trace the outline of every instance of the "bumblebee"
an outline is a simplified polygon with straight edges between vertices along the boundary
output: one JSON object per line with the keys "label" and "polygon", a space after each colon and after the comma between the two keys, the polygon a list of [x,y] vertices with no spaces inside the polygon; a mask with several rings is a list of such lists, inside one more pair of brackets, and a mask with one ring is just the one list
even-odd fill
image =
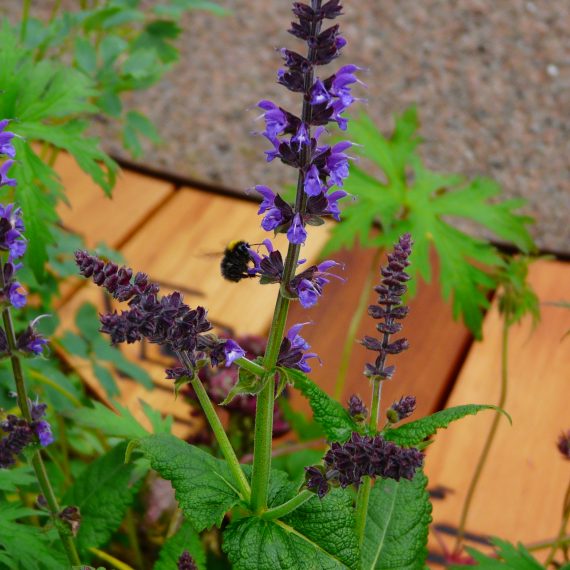
{"label": "bumblebee", "polygon": [[228,244],[225,249],[223,257],[220,264],[221,273],[224,279],[234,282],[238,282],[242,279],[246,278],[255,277],[248,274],[248,263],[253,260],[249,250],[250,244],[242,240],[234,240]]}

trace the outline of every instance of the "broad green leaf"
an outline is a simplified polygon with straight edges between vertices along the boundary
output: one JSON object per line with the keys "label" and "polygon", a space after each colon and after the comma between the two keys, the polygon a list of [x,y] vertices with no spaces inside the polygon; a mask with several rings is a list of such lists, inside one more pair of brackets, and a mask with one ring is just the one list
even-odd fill
{"label": "broad green leaf", "polygon": [[[499,200],[500,188],[494,181],[482,178],[468,180],[461,175],[437,173],[426,168],[420,159],[417,147],[421,141],[417,135],[419,125],[416,110],[412,108],[396,119],[396,128],[390,137],[383,136],[368,116],[362,115],[350,122],[350,140],[361,145],[354,150],[366,158],[362,165],[351,167],[351,175],[345,184],[345,189],[356,197],[356,201],[345,201],[342,222],[334,227],[329,243],[325,247],[325,256],[342,247],[352,247],[357,241],[366,246],[390,248],[402,233],[410,232],[415,243],[409,273],[414,278],[420,275],[428,282],[431,277],[430,251],[434,248],[438,257],[443,298],[451,300],[455,318],[461,317],[478,338],[481,333],[482,316],[488,305],[487,293],[496,287],[494,271],[502,265],[502,259],[497,250],[489,241],[472,237],[452,225],[463,219],[471,221],[498,240],[510,243],[525,252],[533,250],[534,245],[527,228],[532,218],[516,213],[525,203],[519,200]],[[410,293],[414,295],[417,278],[410,282]],[[374,225],[381,225],[381,234],[373,234]]]}
{"label": "broad green leaf", "polygon": [[477,564],[468,566],[460,565],[451,565],[451,570],[476,567],[485,570],[499,570],[503,569],[520,570],[544,570],[544,568],[528,551],[521,543],[515,546],[507,542],[494,537],[491,541],[497,550],[496,556],[487,556],[471,548],[467,548],[468,553],[474,558]]}
{"label": "broad green leaf", "polygon": [[174,535],[165,542],[159,554],[158,560],[153,567],[153,570],[174,570],[177,566],[177,562],[180,556],[184,551],[188,551],[193,558],[199,570],[206,570],[206,556],[203,544],[198,533],[194,529],[190,523],[186,521]]}
{"label": "broad green leaf", "polygon": [[228,511],[240,502],[237,486],[225,462],[171,435],[159,434],[139,440],[137,449],[141,451],[161,477],[170,481],[176,492],[176,497],[185,516],[198,532],[216,525],[219,526]]}
{"label": "broad green leaf", "polygon": [[510,422],[510,416],[503,410],[492,405],[484,405],[470,404],[453,407],[443,410],[415,421],[410,422],[399,427],[385,430],[383,433],[385,439],[406,447],[417,446],[427,438],[435,434],[438,429],[445,428],[451,423],[469,415],[475,415],[483,410],[495,410],[499,413],[503,413]]}
{"label": "broad green leaf", "polygon": [[75,325],[85,339],[89,341],[100,338],[100,333],[99,331],[100,327],[99,314],[97,308],[92,303],[86,302],[80,306],[75,315]]}
{"label": "broad green leaf", "polygon": [[101,430],[105,435],[129,439],[135,439],[147,436],[150,433],[138,422],[127,408],[122,406],[118,402],[113,402],[113,406],[117,409],[118,414],[111,410],[103,404],[92,400],[93,408],[84,407],[80,409],[74,410],[71,414],[75,422],[82,426],[94,428]]}
{"label": "broad green leaf", "polygon": [[328,439],[331,441],[344,442],[349,439],[352,433],[360,429],[340,403],[329,396],[322,390],[303,373],[299,371],[291,369],[287,369],[288,375],[294,383],[294,387],[300,391],[309,401],[316,422],[322,426]]}
{"label": "broad green leaf", "polygon": [[68,353],[85,359],[89,359],[89,348],[87,342],[79,335],[70,331],[66,331],[63,336],[58,339],[58,341]]}
{"label": "broad green leaf", "polygon": [[75,59],[78,67],[88,75],[90,75],[94,73],[97,67],[97,53],[91,42],[87,39],[83,37],[77,37],[75,40]]}
{"label": "broad green leaf", "polygon": [[90,548],[104,546],[121,523],[125,515],[127,508],[131,505],[138,486],[132,479],[133,472],[136,466],[132,463],[126,465],[124,459],[127,447],[127,443],[121,443],[110,451],[93,462],[85,469],[65,495],[62,502],[65,505],[73,505],[79,507],[82,517],[81,525],[77,537],[77,544],[80,551],[85,552]]}
{"label": "broad green leaf", "polygon": [[359,568],[358,545],[354,527],[355,523],[352,498],[348,492],[336,489],[322,500],[315,496],[283,520],[267,521],[254,517],[246,517],[232,523],[224,533],[223,549],[226,553],[235,570],[287,570],[301,568],[313,568],[321,570],[352,568]]}
{"label": "broad green leaf", "polygon": [[391,479],[378,479],[371,490],[362,549],[362,570],[422,570],[426,567],[428,527],[431,521],[431,506],[426,488],[428,478],[419,470],[412,481],[403,479],[398,482]]}
{"label": "broad green leaf", "polygon": [[173,417],[169,416],[163,417],[161,411],[154,409],[150,404],[139,398],[139,403],[141,406],[145,415],[151,424],[153,433],[155,434],[164,433],[172,433]]}

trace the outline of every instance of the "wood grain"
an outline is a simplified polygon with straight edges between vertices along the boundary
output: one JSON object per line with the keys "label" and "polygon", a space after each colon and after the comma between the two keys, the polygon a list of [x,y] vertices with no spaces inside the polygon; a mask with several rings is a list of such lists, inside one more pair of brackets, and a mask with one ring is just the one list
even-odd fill
{"label": "wood grain", "polygon": [[[512,428],[506,420],[500,425],[495,443],[480,482],[467,528],[475,533],[497,536],[515,542],[529,543],[554,537],[560,523],[561,502],[570,474],[568,462],[563,460],[554,443],[562,429],[570,428],[570,339],[561,339],[570,326],[570,311],[542,304],[542,323],[532,332],[530,320],[512,328],[509,350],[509,392],[506,408],[513,420]],[[434,502],[434,522],[457,525],[466,491],[493,417],[491,411],[478,416],[466,418],[439,433],[434,444],[429,447],[426,464],[431,486],[442,485],[453,490],[445,500]],[[497,403],[499,393],[502,325],[495,302],[484,323],[483,342],[473,344],[447,405],[451,406],[470,403]],[[542,303],[570,298],[570,264],[542,261],[531,266],[530,279]]]}

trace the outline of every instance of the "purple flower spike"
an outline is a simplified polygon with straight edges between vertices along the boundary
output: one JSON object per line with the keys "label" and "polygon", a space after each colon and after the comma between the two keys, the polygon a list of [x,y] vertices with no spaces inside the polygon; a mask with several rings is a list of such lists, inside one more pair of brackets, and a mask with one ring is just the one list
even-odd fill
{"label": "purple flower spike", "polygon": [[305,177],[304,184],[304,189],[305,193],[309,196],[317,196],[322,193],[323,188],[322,183],[319,176],[319,171],[317,167],[313,164],[308,171]]}
{"label": "purple flower spike", "polygon": [[290,243],[294,244],[301,245],[305,243],[307,237],[307,233],[304,227],[301,216],[297,213],[293,218],[293,222],[291,226],[287,232],[287,237]]}
{"label": "purple flower spike", "polygon": [[14,160],[7,160],[0,168],[0,187],[5,186],[13,186],[13,187],[17,185],[17,181],[13,178],[9,178],[7,173],[14,163]]}
{"label": "purple flower spike", "polygon": [[386,412],[387,418],[391,423],[396,423],[405,419],[412,415],[416,406],[416,398],[413,396],[406,396],[395,402],[394,402]]}
{"label": "purple flower spike", "polygon": [[244,357],[246,353],[245,350],[240,347],[238,343],[228,338],[224,345],[225,362],[225,366],[228,367],[235,361],[240,358]]}
{"label": "purple flower spike", "polygon": [[0,250],[8,251],[10,260],[17,259],[22,256],[26,249],[26,241],[24,235],[24,225],[22,219],[22,213],[20,208],[16,208],[12,203],[6,206],[0,205]]}
{"label": "purple flower spike", "polygon": [[4,155],[9,157],[14,158],[16,154],[15,149],[12,143],[13,138],[17,136],[13,132],[4,131],[5,127],[9,124],[10,120],[6,119],[1,121],[0,122],[0,155]]}
{"label": "purple flower spike", "polygon": [[177,570],[198,570],[197,566],[189,552],[185,550],[178,559],[177,564]]}
{"label": "purple flower spike", "polygon": [[322,294],[324,285],[330,282],[331,277],[343,280],[340,276],[329,272],[328,270],[334,267],[342,267],[340,263],[330,260],[311,266],[292,279],[289,285],[290,292],[298,297],[301,304],[304,308],[309,308],[315,305]]}
{"label": "purple flower spike", "polygon": [[364,422],[368,416],[368,410],[363,402],[359,396],[354,394],[350,396],[348,403],[348,409],[350,416],[358,422]]}

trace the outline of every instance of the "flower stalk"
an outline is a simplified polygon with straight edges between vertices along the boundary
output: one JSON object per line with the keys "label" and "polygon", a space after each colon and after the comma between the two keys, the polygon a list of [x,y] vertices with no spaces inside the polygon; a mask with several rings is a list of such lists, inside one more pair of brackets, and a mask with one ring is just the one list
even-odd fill
{"label": "flower stalk", "polygon": [[[32,456],[31,462],[42,494],[45,498],[50,514],[58,533],[60,541],[64,549],[71,566],[79,566],[81,562],[73,538],[69,532],[62,527],[58,518],[60,507],[49,479],[40,451],[36,450]],[[9,306],[5,306],[2,310],[3,326],[10,354],[10,359],[16,388],[17,400],[20,411],[24,419],[31,424],[33,420],[20,358],[18,352],[16,335]],[[4,289],[6,285],[4,278],[5,259],[0,258],[0,290]]]}

